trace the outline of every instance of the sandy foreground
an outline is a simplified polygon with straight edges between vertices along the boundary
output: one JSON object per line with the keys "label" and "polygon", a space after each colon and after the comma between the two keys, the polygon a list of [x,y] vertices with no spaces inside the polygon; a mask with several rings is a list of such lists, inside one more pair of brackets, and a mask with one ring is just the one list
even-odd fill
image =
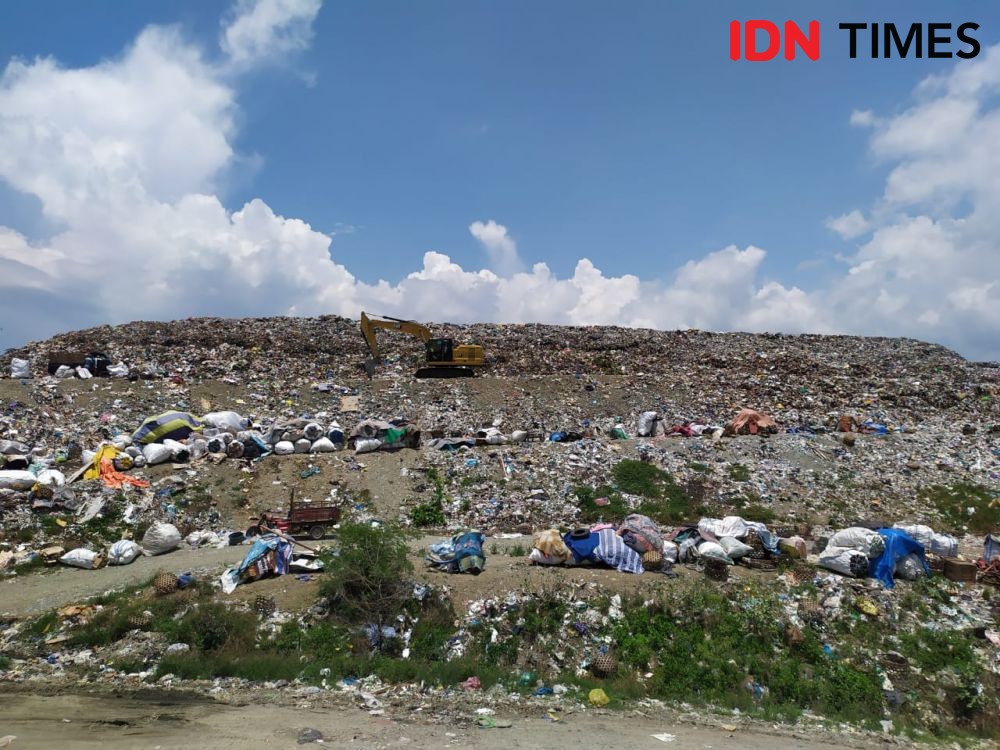
{"label": "sandy foreground", "polygon": [[[722,729],[674,723],[620,712],[568,714],[556,723],[542,716],[497,718],[498,724],[510,723],[509,728],[478,728],[470,718],[456,717],[453,722],[442,721],[440,717],[421,719],[375,716],[352,706],[319,709],[299,706],[265,705],[229,706],[194,695],[158,693],[147,695],[109,696],[0,694],[0,747],[5,736],[13,735],[11,750],[34,748],[79,748],[177,750],[269,747],[392,748],[545,748],[549,750],[577,750],[584,747],[599,747],[770,750],[776,749],[874,747],[858,738],[846,745],[822,736],[806,737],[770,734],[758,729],[739,728],[732,732]],[[309,727],[322,733],[322,743],[299,744],[300,733]]]}

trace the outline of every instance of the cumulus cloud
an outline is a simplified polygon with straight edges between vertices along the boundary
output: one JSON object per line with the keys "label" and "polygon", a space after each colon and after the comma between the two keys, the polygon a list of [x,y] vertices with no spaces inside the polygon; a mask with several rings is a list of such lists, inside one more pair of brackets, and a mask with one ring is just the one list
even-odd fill
{"label": "cumulus cloud", "polygon": [[826,220],[826,226],[830,229],[838,234],[845,239],[852,239],[863,234],[871,227],[869,222],[860,211],[855,209],[848,213],[837,217],[831,217]]}
{"label": "cumulus cloud", "polygon": [[870,151],[888,170],[884,194],[875,205],[826,220],[827,226],[847,240],[866,239],[845,256],[843,270],[818,289],[807,290],[767,277],[765,250],[751,245],[726,247],[685,263],[668,279],[605,275],[589,258],[579,259],[571,275],[560,279],[544,262],[524,263],[506,226],[493,219],[473,221],[467,229],[485,250],[487,261],[480,270],[462,268],[444,252],[426,251],[420,268],[374,284],[362,283],[336,257],[335,233],[318,232],[302,219],[278,215],[260,198],[231,209],[217,197],[218,184],[242,157],[234,150],[241,68],[278,60],[308,45],[319,0],[237,2],[214,53],[198,48],[178,28],[148,27],[119,56],[85,68],[65,68],[52,58],[10,62],[0,78],[0,180],[36,198],[57,231],[49,238],[30,237],[0,226],[0,319],[4,320],[3,343],[12,345],[63,330],[105,322],[207,315],[338,314],[356,316],[362,310],[434,321],[509,321],[794,332],[840,332],[918,336],[948,343],[973,356],[998,356],[1000,285],[1000,154],[989,145],[1000,141],[1000,115],[993,96],[1000,85],[1000,54],[994,49],[918,86],[910,106],[888,117],[856,112],[850,120],[871,130]]}
{"label": "cumulus cloud", "polygon": [[475,221],[469,227],[469,231],[483,246],[487,252],[490,263],[490,267],[504,275],[509,275],[523,269],[523,263],[519,257],[515,242],[509,235],[506,227],[491,219],[487,222]]}
{"label": "cumulus cloud", "polygon": [[263,61],[270,61],[307,48],[312,40],[313,32],[312,26],[323,0],[237,0],[231,20],[223,26],[219,44],[234,66],[244,66]]}

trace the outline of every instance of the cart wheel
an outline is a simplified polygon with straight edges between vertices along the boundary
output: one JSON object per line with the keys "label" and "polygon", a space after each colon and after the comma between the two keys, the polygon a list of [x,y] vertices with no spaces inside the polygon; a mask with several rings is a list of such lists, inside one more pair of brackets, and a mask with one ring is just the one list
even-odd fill
{"label": "cart wheel", "polygon": [[318,540],[322,538],[325,534],[325,527],[321,525],[313,525],[309,530],[309,534],[310,538],[314,540]]}

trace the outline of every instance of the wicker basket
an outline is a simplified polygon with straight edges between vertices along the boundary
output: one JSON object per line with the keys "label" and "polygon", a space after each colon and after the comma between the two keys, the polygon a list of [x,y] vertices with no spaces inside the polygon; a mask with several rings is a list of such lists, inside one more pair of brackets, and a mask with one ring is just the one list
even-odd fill
{"label": "wicker basket", "polygon": [[617,670],[617,663],[613,656],[609,653],[599,653],[592,663],[592,670],[596,676],[608,677],[614,674]]}
{"label": "wicker basket", "polygon": [[718,558],[710,557],[704,558],[705,566],[705,574],[712,580],[723,582],[728,580],[728,563]]}
{"label": "wicker basket", "polygon": [[147,629],[152,623],[153,618],[151,612],[143,612],[143,613],[131,615],[128,619],[128,623],[132,629],[143,630]]}
{"label": "wicker basket", "polygon": [[656,550],[651,549],[642,554],[642,564],[646,570],[660,570],[663,566],[663,555]]}
{"label": "wicker basket", "polygon": [[752,529],[746,534],[745,543],[751,547],[751,551],[746,557],[757,560],[761,560],[768,557],[764,544],[756,530]]}
{"label": "wicker basket", "polygon": [[166,594],[177,590],[178,580],[176,575],[168,572],[161,571],[156,574],[153,580],[153,586],[157,593]]}
{"label": "wicker basket", "polygon": [[819,624],[825,619],[825,611],[820,603],[815,601],[808,600],[806,601],[801,601],[798,606],[798,613],[800,618],[805,622],[814,626]]}
{"label": "wicker basket", "polygon": [[748,555],[740,559],[740,563],[752,569],[772,571],[777,569],[777,561],[771,558],[766,557],[760,558],[756,558],[751,555]]}

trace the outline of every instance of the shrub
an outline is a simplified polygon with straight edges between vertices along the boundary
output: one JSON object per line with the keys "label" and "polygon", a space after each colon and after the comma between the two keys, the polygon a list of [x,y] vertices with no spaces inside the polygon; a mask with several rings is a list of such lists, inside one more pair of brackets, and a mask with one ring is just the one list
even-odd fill
{"label": "shrub", "polygon": [[371,526],[364,524],[346,524],[341,527],[339,554],[331,560],[327,575],[320,588],[321,594],[329,599],[331,608],[338,618],[351,623],[373,623],[379,626],[389,623],[402,609],[411,591],[409,579],[413,572],[403,531],[396,525]]}

